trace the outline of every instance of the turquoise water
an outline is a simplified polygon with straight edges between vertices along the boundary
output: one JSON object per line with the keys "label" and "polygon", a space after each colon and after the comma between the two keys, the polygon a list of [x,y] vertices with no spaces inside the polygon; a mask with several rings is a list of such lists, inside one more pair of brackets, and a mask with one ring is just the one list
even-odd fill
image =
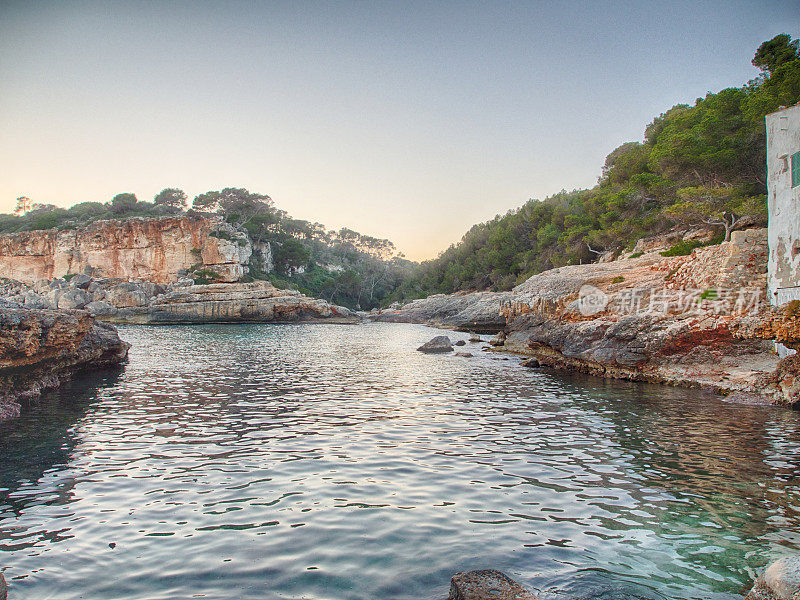
{"label": "turquoise water", "polygon": [[548,598],[736,598],[762,564],[800,547],[799,496],[800,414],[775,407],[734,405],[695,391],[560,375],[520,367],[517,360],[479,352],[476,344],[467,344],[476,358],[421,354],[413,349],[440,331],[396,323],[352,326],[318,325],[121,328],[121,337],[133,343],[129,364],[120,372],[81,377],[0,429],[0,564],[14,599],[181,599],[186,598],[443,599],[455,571],[498,567]]}

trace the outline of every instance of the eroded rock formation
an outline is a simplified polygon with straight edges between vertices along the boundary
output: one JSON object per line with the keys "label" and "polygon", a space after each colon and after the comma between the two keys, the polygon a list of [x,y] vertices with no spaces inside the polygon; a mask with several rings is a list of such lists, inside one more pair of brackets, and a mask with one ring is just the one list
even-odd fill
{"label": "eroded rock formation", "polygon": [[766,325],[772,313],[766,299],[766,237],[763,229],[735,232],[731,242],[696,250],[690,256],[666,258],[656,253],[605,264],[567,267],[536,275],[514,289],[515,300],[504,311],[509,320],[509,334],[504,348],[531,356],[542,365],[610,377],[710,388],[718,391],[765,395],[776,402],[793,403],[791,373],[779,370],[779,358],[773,353],[774,328]]}
{"label": "eroded rock formation", "polygon": [[[0,277],[32,284],[39,280],[54,280],[68,275],[88,273],[94,276],[124,280],[141,280],[164,284],[176,282],[182,274],[192,270],[204,270],[206,276],[214,280],[229,282],[239,281],[247,272],[253,248],[247,235],[235,229],[216,215],[184,215],[159,218],[134,218],[121,221],[113,220],[99,221],[78,229],[34,231],[0,235]],[[260,266],[271,266],[271,255],[259,256]],[[258,251],[269,254],[269,244],[262,244]]]}
{"label": "eroded rock formation", "polygon": [[89,277],[77,276],[68,280],[41,281],[31,286],[11,281],[0,284],[0,298],[10,306],[18,308],[58,309],[73,308],[85,310],[97,318],[106,322],[141,324],[247,322],[285,322],[325,320],[329,322],[357,322],[359,317],[346,308],[330,304],[323,300],[307,297],[296,291],[279,289],[266,281],[196,285],[189,280],[183,280],[177,284],[161,285],[150,282],[134,281],[125,282],[112,279],[95,280]]}
{"label": "eroded rock formation", "polygon": [[387,309],[369,315],[372,320],[388,322],[425,323],[436,327],[488,333],[493,333],[504,328],[507,320],[501,314],[501,307],[512,300],[513,296],[512,292],[476,292],[472,293],[458,293],[449,295],[439,294],[412,301],[402,305],[395,305]]}
{"label": "eroded rock formation", "polygon": [[185,323],[278,322],[317,321],[352,323],[358,321],[358,317],[346,308],[330,304],[323,300],[308,297],[292,290],[280,290],[264,280],[248,283],[195,285],[175,288],[156,296],[145,306],[122,309],[99,317],[114,323],[165,324]]}
{"label": "eroded rock formation", "polygon": [[111,366],[121,363],[127,356],[129,345],[121,340],[113,326],[98,322],[85,311],[55,311],[19,309],[4,307],[0,311],[0,420],[18,415],[20,408],[19,400],[35,398],[45,389],[55,387],[78,371]]}

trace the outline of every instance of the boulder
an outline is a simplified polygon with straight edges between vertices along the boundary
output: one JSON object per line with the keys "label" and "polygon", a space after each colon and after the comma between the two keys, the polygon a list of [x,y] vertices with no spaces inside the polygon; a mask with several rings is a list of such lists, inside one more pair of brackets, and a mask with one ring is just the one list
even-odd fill
{"label": "boulder", "polygon": [[81,309],[88,304],[90,300],[86,292],[81,289],[77,288],[66,291],[60,296],[57,306],[60,309]]}
{"label": "boulder", "polygon": [[506,335],[504,331],[501,331],[488,343],[492,346],[498,347],[504,345],[506,340]]}
{"label": "boulder", "polygon": [[0,298],[0,308],[6,309],[19,308],[20,308],[18,304],[15,302],[8,299]]}
{"label": "boulder", "polygon": [[521,366],[531,368],[536,368],[541,366],[540,362],[535,358],[531,358],[526,360],[521,363],[520,362]]}
{"label": "boulder", "polygon": [[759,576],[745,600],[797,600],[800,596],[800,555],[795,555],[782,558],[768,566],[766,570]]}
{"label": "boulder", "polygon": [[74,288],[83,289],[83,290],[87,289],[92,282],[92,278],[85,274],[77,274],[72,277],[69,281],[69,285]]}
{"label": "boulder", "polygon": [[125,308],[146,306],[148,303],[148,298],[144,290],[143,290],[135,284],[121,284],[106,290],[106,301],[110,304],[118,308]]}
{"label": "boulder", "polygon": [[492,570],[480,570],[458,573],[452,577],[448,600],[538,600],[538,597],[529,592],[518,583],[500,571],[491,569]]}
{"label": "boulder", "polygon": [[44,299],[51,308],[56,308],[61,295],[63,294],[65,290],[57,287],[51,289],[44,295]]}
{"label": "boulder", "polygon": [[448,336],[437,336],[432,339],[416,349],[425,353],[441,353],[453,351],[453,346]]}
{"label": "boulder", "polygon": [[469,342],[475,343],[482,342],[483,340],[479,335],[475,333],[471,333],[470,335]]}
{"label": "boulder", "polygon": [[117,312],[117,308],[104,301],[95,301],[87,304],[84,308],[87,311],[93,316],[103,316],[115,314]]}
{"label": "boulder", "polygon": [[31,309],[53,309],[56,307],[43,297],[33,292],[28,292],[24,294],[23,307]]}
{"label": "boulder", "polygon": [[466,342],[463,340],[459,340],[454,343],[454,346],[462,346],[466,345]]}

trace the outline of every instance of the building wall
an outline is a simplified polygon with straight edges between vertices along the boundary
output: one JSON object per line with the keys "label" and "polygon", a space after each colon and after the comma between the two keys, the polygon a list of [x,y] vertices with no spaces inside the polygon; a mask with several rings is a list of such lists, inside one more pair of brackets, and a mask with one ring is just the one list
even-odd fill
{"label": "building wall", "polygon": [[769,286],[772,302],[777,303],[776,293],[780,289],[800,286],[800,186],[791,188],[791,155],[800,151],[800,104],[771,114],[766,116],[769,221],[768,236],[770,252],[768,266]]}
{"label": "building wall", "polygon": [[[769,256],[768,265],[768,289],[771,303],[777,305],[800,297],[800,186],[791,187],[791,156],[800,150],[800,104],[766,115],[769,225],[768,230]],[[778,343],[778,353],[784,356],[788,351]]]}

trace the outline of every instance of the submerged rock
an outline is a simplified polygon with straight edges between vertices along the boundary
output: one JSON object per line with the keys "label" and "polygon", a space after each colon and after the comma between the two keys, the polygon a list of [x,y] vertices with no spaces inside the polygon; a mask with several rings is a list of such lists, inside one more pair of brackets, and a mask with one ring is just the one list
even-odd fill
{"label": "submerged rock", "polygon": [[529,592],[515,581],[500,571],[491,569],[492,570],[479,570],[457,573],[452,578],[448,600],[539,600],[537,596]]}
{"label": "submerged rock", "polygon": [[462,346],[466,345],[466,342],[463,340],[459,340],[454,343],[454,346]]}
{"label": "submerged rock", "polygon": [[441,353],[453,351],[453,346],[448,336],[437,336],[432,339],[416,349],[425,353]]}
{"label": "submerged rock", "polygon": [[504,331],[500,331],[493,339],[489,341],[489,344],[496,347],[503,346],[505,343],[507,337]]}
{"label": "submerged rock", "polygon": [[768,566],[766,570],[758,577],[754,586],[744,600],[797,600],[800,596],[800,555],[795,555],[782,558]]}
{"label": "submerged rock", "polygon": [[460,357],[473,357],[473,354],[469,352],[457,352],[456,351],[455,356]]}

